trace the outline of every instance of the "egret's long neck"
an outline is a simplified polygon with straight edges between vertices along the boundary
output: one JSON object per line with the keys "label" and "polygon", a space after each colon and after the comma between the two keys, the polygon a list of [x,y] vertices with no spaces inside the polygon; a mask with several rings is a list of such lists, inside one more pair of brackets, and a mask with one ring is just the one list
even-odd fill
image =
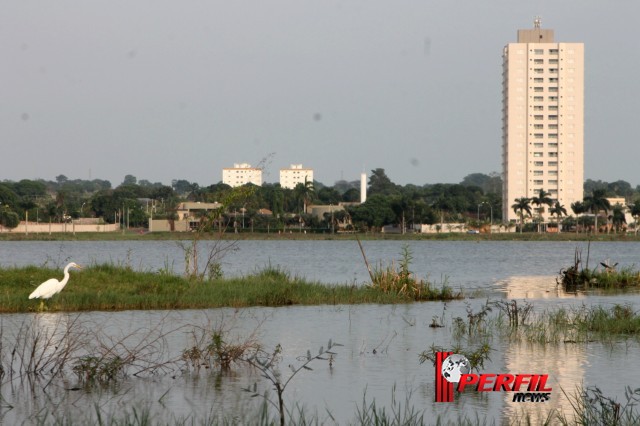
{"label": "egret's long neck", "polygon": [[62,286],[66,285],[70,277],[69,270],[71,266],[72,265],[67,265],[64,270],[64,277],[62,281],[61,282]]}

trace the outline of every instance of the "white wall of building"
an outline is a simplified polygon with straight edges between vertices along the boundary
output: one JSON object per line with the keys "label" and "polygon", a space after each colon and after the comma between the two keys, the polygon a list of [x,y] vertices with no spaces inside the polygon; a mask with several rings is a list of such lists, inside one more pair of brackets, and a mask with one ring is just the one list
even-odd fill
{"label": "white wall of building", "polygon": [[249,163],[237,163],[231,168],[224,168],[222,174],[222,182],[233,187],[241,186],[250,183],[260,186],[262,185],[262,170],[258,168],[253,168]]}
{"label": "white wall of building", "polygon": [[292,189],[296,187],[299,183],[305,184],[305,181],[313,183],[314,178],[314,174],[313,169],[303,168],[302,164],[293,164],[287,169],[280,169],[279,181],[282,188],[287,188]]}

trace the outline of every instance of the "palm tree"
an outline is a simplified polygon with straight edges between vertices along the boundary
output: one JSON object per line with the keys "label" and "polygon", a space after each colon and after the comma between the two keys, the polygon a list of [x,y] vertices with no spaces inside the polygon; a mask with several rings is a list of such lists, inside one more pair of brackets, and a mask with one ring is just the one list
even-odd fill
{"label": "palm tree", "polygon": [[551,208],[550,208],[549,212],[551,216],[555,215],[558,217],[557,222],[558,229],[558,233],[560,233],[559,221],[560,219],[563,215],[567,215],[567,210],[559,203],[561,202],[556,201],[555,205]]}
{"label": "palm tree", "polygon": [[622,224],[626,224],[626,220],[624,211],[625,207],[618,203],[616,203],[612,208],[612,213],[611,218],[616,234],[622,226]]}
{"label": "palm tree", "polygon": [[530,204],[531,200],[525,197],[514,199],[515,203],[511,206],[515,214],[519,214],[520,218],[520,233],[522,233],[524,225],[524,213],[526,212],[528,216],[531,216],[531,208]]}
{"label": "palm tree", "polygon": [[611,207],[610,202],[606,198],[606,191],[602,189],[596,189],[592,191],[592,195],[584,198],[584,204],[588,211],[595,215],[595,233],[598,234],[598,213],[602,210],[608,211]]}
{"label": "palm tree", "polygon": [[[551,194],[543,190],[545,189],[540,189],[538,196],[531,197],[531,203],[537,206],[536,210],[541,220],[542,218],[542,214],[544,211],[543,205],[546,205],[550,207],[553,205],[553,200],[548,196]],[[538,224],[538,232],[540,232],[540,227]]]}
{"label": "palm tree", "polygon": [[587,210],[583,202],[579,201],[577,201],[571,204],[571,208],[573,212],[576,216],[576,235],[578,232],[578,226],[579,216],[587,211]]}
{"label": "palm tree", "polygon": [[294,189],[297,198],[303,200],[303,213],[307,213],[307,208],[308,202],[314,198],[315,194],[315,189],[312,181],[309,181],[306,176],[304,183],[298,183]]}
{"label": "palm tree", "polygon": [[631,215],[633,216],[635,220],[634,227],[634,232],[637,237],[638,227],[638,220],[640,216],[640,201],[636,201],[634,204],[629,206]]}

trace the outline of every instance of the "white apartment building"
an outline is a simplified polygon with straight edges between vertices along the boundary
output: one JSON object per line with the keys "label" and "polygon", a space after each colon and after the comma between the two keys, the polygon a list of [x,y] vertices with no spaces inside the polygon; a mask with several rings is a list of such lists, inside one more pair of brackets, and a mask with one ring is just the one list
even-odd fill
{"label": "white apartment building", "polygon": [[305,184],[305,180],[309,182],[313,182],[313,169],[306,169],[302,167],[302,164],[293,164],[287,169],[280,169],[280,175],[279,179],[281,187],[286,188],[292,189],[296,187],[298,183]]}
{"label": "white apartment building", "polygon": [[[559,43],[554,41],[554,30],[540,28],[540,19],[535,19],[533,29],[518,30],[518,42],[505,45],[503,53],[503,130],[502,158],[503,170],[503,221],[517,220],[518,216],[511,207],[517,198],[537,196],[541,188],[569,211],[571,203],[583,200],[584,161],[584,43]],[[542,217],[549,219],[547,208]]]}
{"label": "white apartment building", "polygon": [[222,175],[222,182],[233,187],[241,186],[250,183],[260,186],[262,185],[262,169],[253,167],[247,163],[235,163],[233,168],[223,168]]}

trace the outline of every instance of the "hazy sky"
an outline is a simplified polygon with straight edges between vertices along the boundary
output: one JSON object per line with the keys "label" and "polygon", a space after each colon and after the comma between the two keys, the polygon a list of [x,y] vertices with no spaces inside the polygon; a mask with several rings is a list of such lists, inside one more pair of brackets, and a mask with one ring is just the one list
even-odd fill
{"label": "hazy sky", "polygon": [[314,169],[316,180],[331,185],[338,179],[357,180],[361,172],[383,167],[392,181],[401,184],[456,183],[469,173],[501,171],[501,53],[505,44],[516,41],[517,29],[532,28],[535,15],[542,18],[542,27],[554,29],[557,42],[585,42],[585,178],[640,183],[640,146],[636,129],[640,114],[640,53],[638,27],[640,0],[490,0],[419,0],[226,0],[58,0],[54,1],[0,0],[0,180],[53,179],[61,173],[72,179],[108,179],[116,187],[128,173],[153,182],[170,183],[172,179],[185,179],[205,186],[221,181],[222,169],[244,161],[255,165],[266,159],[264,181],[278,182],[278,170],[297,162]]}

